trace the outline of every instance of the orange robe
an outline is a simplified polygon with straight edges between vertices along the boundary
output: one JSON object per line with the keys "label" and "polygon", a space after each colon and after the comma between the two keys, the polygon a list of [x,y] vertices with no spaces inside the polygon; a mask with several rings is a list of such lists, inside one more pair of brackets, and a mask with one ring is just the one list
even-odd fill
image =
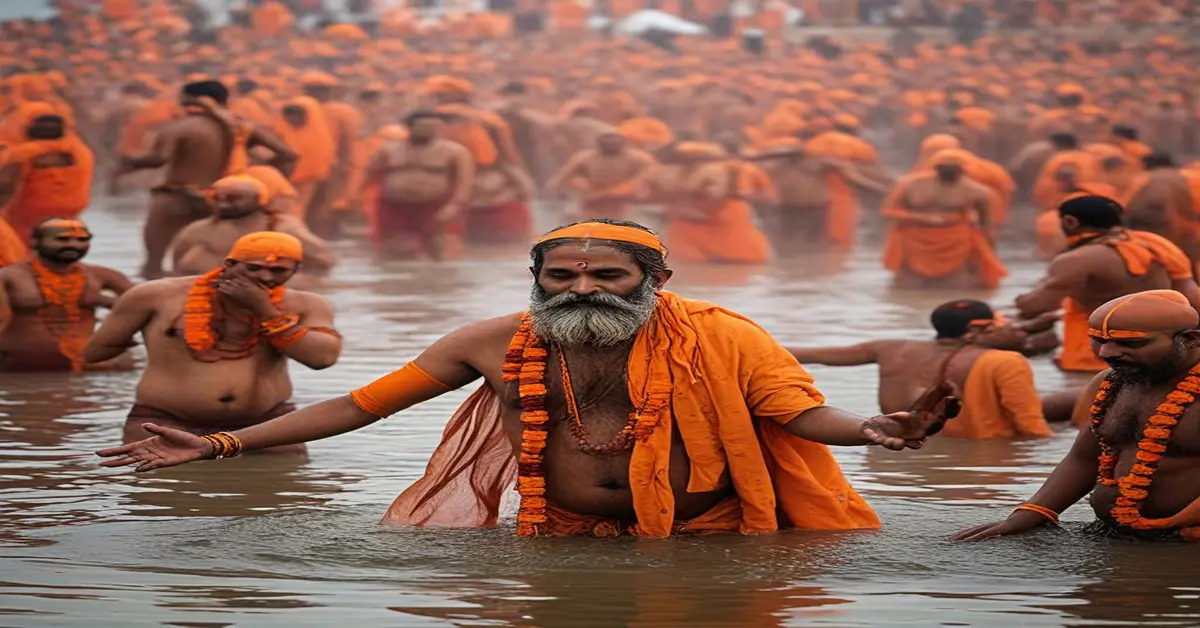
{"label": "orange robe", "polygon": [[[830,171],[824,177],[830,200],[826,224],[827,236],[830,242],[840,247],[848,247],[853,244],[859,219],[859,199],[851,185],[840,174]],[[877,163],[877,155],[875,149],[868,143],[858,137],[834,131],[828,131],[813,138],[805,144],[806,151],[816,156],[833,158],[867,165]]]}
{"label": "orange robe", "polygon": [[266,0],[251,14],[251,25],[256,35],[269,38],[278,36],[289,28],[296,19],[288,8],[277,0]]}
{"label": "orange robe", "polygon": [[941,436],[977,439],[1012,438],[1017,436],[1050,437],[1053,433],[1043,415],[1042,404],[1028,360],[1021,354],[1009,351],[989,350],[979,356],[973,364],[963,387],[962,412],[953,420],[946,423]]}
{"label": "orange robe", "polygon": [[[883,256],[883,265],[897,275],[906,270],[922,277],[931,278],[945,277],[969,266],[987,289],[996,288],[1008,272],[993,250],[985,235],[966,211],[952,224],[935,226],[900,222],[893,223],[889,229]],[[913,216],[913,212],[901,206],[900,201],[914,182],[936,176],[928,173],[918,173],[906,177],[896,184],[883,206],[883,217],[900,220]]]}
{"label": "orange robe", "polygon": [[[57,140],[32,140],[10,147],[0,154],[0,167],[17,166],[20,170],[17,187],[8,203],[0,210],[0,214],[18,234],[30,234],[38,223],[49,218],[74,219],[89,205],[95,165],[93,153],[77,137],[70,136]],[[39,161],[60,152],[71,156],[74,164],[62,167],[41,165]]]}
{"label": "orange robe", "polygon": [[[298,199],[300,194],[291,183],[278,169],[268,165],[255,165],[245,169],[243,173],[256,179],[266,186],[268,195],[267,202],[270,203],[278,198],[284,197]],[[298,204],[293,204],[295,215],[299,216],[302,212]]]}
{"label": "orange robe", "polygon": [[[826,446],[792,436],[782,427],[791,420],[805,421],[803,413],[825,402],[808,373],[770,335],[748,319],[709,303],[684,299],[663,291],[653,319],[639,332],[630,353],[627,370],[629,392],[634,403],[666,392],[670,399],[650,437],[633,445],[629,476],[637,522],[633,525],[565,513],[550,504],[545,531],[611,535],[613,530],[645,537],[665,537],[673,533],[720,530],[762,534],[785,528],[828,530],[878,528],[879,518],[849,484]],[[503,434],[500,400],[486,384],[467,400],[450,422],[424,476],[397,498],[383,519],[388,525],[495,526],[502,494],[518,475],[513,446]],[[689,523],[674,521],[674,495],[669,480],[673,436],[683,440],[690,463],[688,491],[713,492],[728,478],[738,495]],[[383,389],[388,397],[402,397],[411,391],[389,391],[388,376],[361,390]]]}
{"label": "orange robe", "polygon": [[28,253],[25,243],[26,238],[23,238],[0,216],[0,268],[7,266],[16,264],[24,260]]}
{"label": "orange robe", "polygon": [[1055,179],[1055,174],[1064,166],[1070,165],[1075,167],[1076,173],[1075,180],[1077,184],[1090,183],[1098,181],[1102,178],[1100,165],[1095,156],[1083,150],[1070,150],[1053,154],[1042,168],[1035,182],[1032,195],[1040,211],[1052,211],[1057,209],[1057,204],[1061,199],[1060,182]]}
{"label": "orange robe", "polygon": [[277,119],[274,129],[275,133],[291,148],[298,153],[298,160],[290,179],[294,184],[315,184],[325,181],[332,171],[336,154],[336,146],[330,133],[330,128],[318,103],[310,97],[297,97],[286,104],[302,107],[307,112],[307,121],[303,127],[297,128],[290,125],[281,116]]}
{"label": "orange robe", "polygon": [[[1135,276],[1144,276],[1150,269],[1152,264],[1157,263],[1164,267],[1172,279],[1179,280],[1192,278],[1193,274],[1190,260],[1177,246],[1159,235],[1143,231],[1125,230],[1126,237],[1107,241],[1101,244],[1090,244],[1084,246],[1110,246],[1120,254],[1129,273]],[[1071,298],[1063,301],[1063,340],[1056,361],[1061,370],[1075,372],[1098,372],[1108,368],[1107,364],[1098,358],[1093,351],[1091,339],[1087,334],[1090,311]]]}
{"label": "orange robe", "polygon": [[773,252],[769,240],[755,224],[753,207],[744,199],[753,197],[753,185],[757,184],[757,177],[746,176],[748,172],[737,160],[702,167],[714,174],[723,169],[732,182],[728,197],[715,201],[709,196],[696,195],[690,200],[691,208],[700,207],[705,209],[706,219],[697,220],[681,212],[672,212],[669,208],[673,203],[668,202],[667,222],[664,231],[671,259],[694,262],[761,264],[768,262]]}
{"label": "orange robe", "polygon": [[[363,122],[363,115],[354,106],[341,102],[322,102],[322,109],[329,128],[337,160],[347,159],[348,163],[335,163],[335,171],[342,172],[343,176],[338,178],[339,189],[334,191],[338,196],[332,200],[331,209],[344,210],[349,208],[349,199],[353,194],[348,185],[355,165],[355,147]],[[342,145],[347,145],[347,155],[342,155]]]}

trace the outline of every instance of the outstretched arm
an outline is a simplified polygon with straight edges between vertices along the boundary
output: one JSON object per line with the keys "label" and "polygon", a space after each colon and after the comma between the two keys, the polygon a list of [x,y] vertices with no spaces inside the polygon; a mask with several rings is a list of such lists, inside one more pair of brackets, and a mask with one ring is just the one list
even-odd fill
{"label": "outstretched arm", "polygon": [[875,363],[877,359],[877,343],[873,341],[855,345],[842,347],[800,348],[792,348],[788,349],[801,364],[814,364],[834,366],[855,366]]}
{"label": "outstretched arm", "polygon": [[[481,376],[471,362],[482,346],[487,346],[494,341],[503,319],[493,319],[461,328],[437,341],[408,365],[348,395],[325,401],[269,421],[234,432],[247,451],[313,441],[360,429],[390,415],[468,384]],[[145,440],[97,452],[100,457],[110,458],[101,464],[107,467],[136,465],[136,472],[172,466],[215,456],[215,452],[208,440],[183,431],[146,424],[145,429],[157,435]],[[510,325],[502,331],[511,338],[512,330]]]}
{"label": "outstretched arm", "polygon": [[1015,305],[1022,318],[1034,318],[1060,308],[1064,299],[1070,295],[1071,291],[1085,284],[1088,274],[1076,256],[1078,252],[1067,256],[1061,255],[1055,258],[1048,267],[1047,274],[1030,292],[1018,296],[1015,301]]}

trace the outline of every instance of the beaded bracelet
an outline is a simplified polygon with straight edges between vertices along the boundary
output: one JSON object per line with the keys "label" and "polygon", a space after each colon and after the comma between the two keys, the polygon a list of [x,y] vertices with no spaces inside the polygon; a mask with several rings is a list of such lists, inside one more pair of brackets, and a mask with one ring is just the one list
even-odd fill
{"label": "beaded bracelet", "polygon": [[244,450],[244,442],[237,436],[228,432],[219,432],[202,436],[213,448],[216,459],[229,458],[239,455]]}
{"label": "beaded bracelet", "polygon": [[1061,525],[1059,519],[1059,514],[1048,508],[1036,504],[1028,503],[1024,503],[1019,505],[1014,509],[1014,513],[1018,511],[1027,511],[1036,513],[1043,516],[1056,526]]}

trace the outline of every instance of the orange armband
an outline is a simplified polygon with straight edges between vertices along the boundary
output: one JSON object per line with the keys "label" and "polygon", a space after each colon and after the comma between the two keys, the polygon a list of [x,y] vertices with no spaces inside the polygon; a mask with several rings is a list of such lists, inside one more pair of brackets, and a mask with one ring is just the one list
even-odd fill
{"label": "orange armband", "polygon": [[350,393],[351,398],[360,409],[374,416],[385,417],[449,391],[451,387],[435,379],[411,361],[402,368]]}

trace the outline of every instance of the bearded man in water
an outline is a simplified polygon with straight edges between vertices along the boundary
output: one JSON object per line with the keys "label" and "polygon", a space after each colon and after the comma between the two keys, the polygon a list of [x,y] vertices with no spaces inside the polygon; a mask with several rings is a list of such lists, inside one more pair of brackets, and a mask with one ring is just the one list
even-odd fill
{"label": "bearded man in water", "polygon": [[[135,333],[142,332],[149,362],[124,429],[125,442],[137,441],[164,429],[201,434],[217,429],[242,428],[291,412],[292,385],[286,369],[289,358],[317,370],[333,366],[341,351],[341,337],[332,329],[333,311],[326,298],[283,287],[296,273],[304,253],[299,239],[279,232],[257,232],[239,238],[220,267],[198,277],[168,278],[138,285],[123,296],[88,344],[83,356],[89,364],[107,360],[130,346]],[[303,451],[303,446],[279,447],[273,451]],[[157,422],[142,429],[147,419]]]}
{"label": "bearded man in water", "polygon": [[1088,532],[1135,539],[1185,539],[1200,542],[1200,409],[1195,405],[1200,387],[1200,316],[1184,294],[1170,290],[1154,290],[1127,295],[1109,301],[1090,313],[1088,333],[1098,356],[1111,366],[1093,379],[1085,393],[1091,404],[1078,404],[1078,420],[1091,425],[1081,430],[1069,453],[1030,500],[1018,506],[1006,520],[971,528],[953,537],[957,540],[980,540],[1030,531],[1047,523],[1057,523],[1060,513],[1088,495],[1098,520],[1087,528]]}
{"label": "bearded man in water", "polygon": [[684,299],[661,289],[671,275],[660,238],[636,223],[597,219],[564,227],[544,235],[532,249],[533,291],[529,311],[470,324],[445,336],[403,368],[349,394],[248,429],[199,437],[187,432],[147,425],[155,438],[99,452],[108,467],[132,465],[144,471],[251,450],[304,442],[348,432],[482,378],[484,382],[453,418],[423,478],[398,497],[384,520],[391,524],[485,526],[496,524],[503,489],[515,482],[521,498],[516,531],[522,535],[632,535],[652,537],[720,532],[764,533],[787,527],[814,529],[878,528],[878,518],[847,482],[825,445],[857,446],[879,444],[894,450],[918,447],[958,410],[954,398],[934,398],[914,412],[864,418],[828,406],[800,364],[764,330],[742,317],[712,304]]}
{"label": "bearded man in water", "polygon": [[84,223],[76,220],[50,219],[39,223],[34,229],[30,241],[35,257],[0,270],[0,372],[111,370],[132,370],[132,357],[124,351],[115,352],[101,363],[84,365],[83,351],[96,326],[95,310],[99,308],[111,308],[118,297],[133,287],[132,281],[120,272],[107,267],[81,263],[89,251],[92,235]]}

